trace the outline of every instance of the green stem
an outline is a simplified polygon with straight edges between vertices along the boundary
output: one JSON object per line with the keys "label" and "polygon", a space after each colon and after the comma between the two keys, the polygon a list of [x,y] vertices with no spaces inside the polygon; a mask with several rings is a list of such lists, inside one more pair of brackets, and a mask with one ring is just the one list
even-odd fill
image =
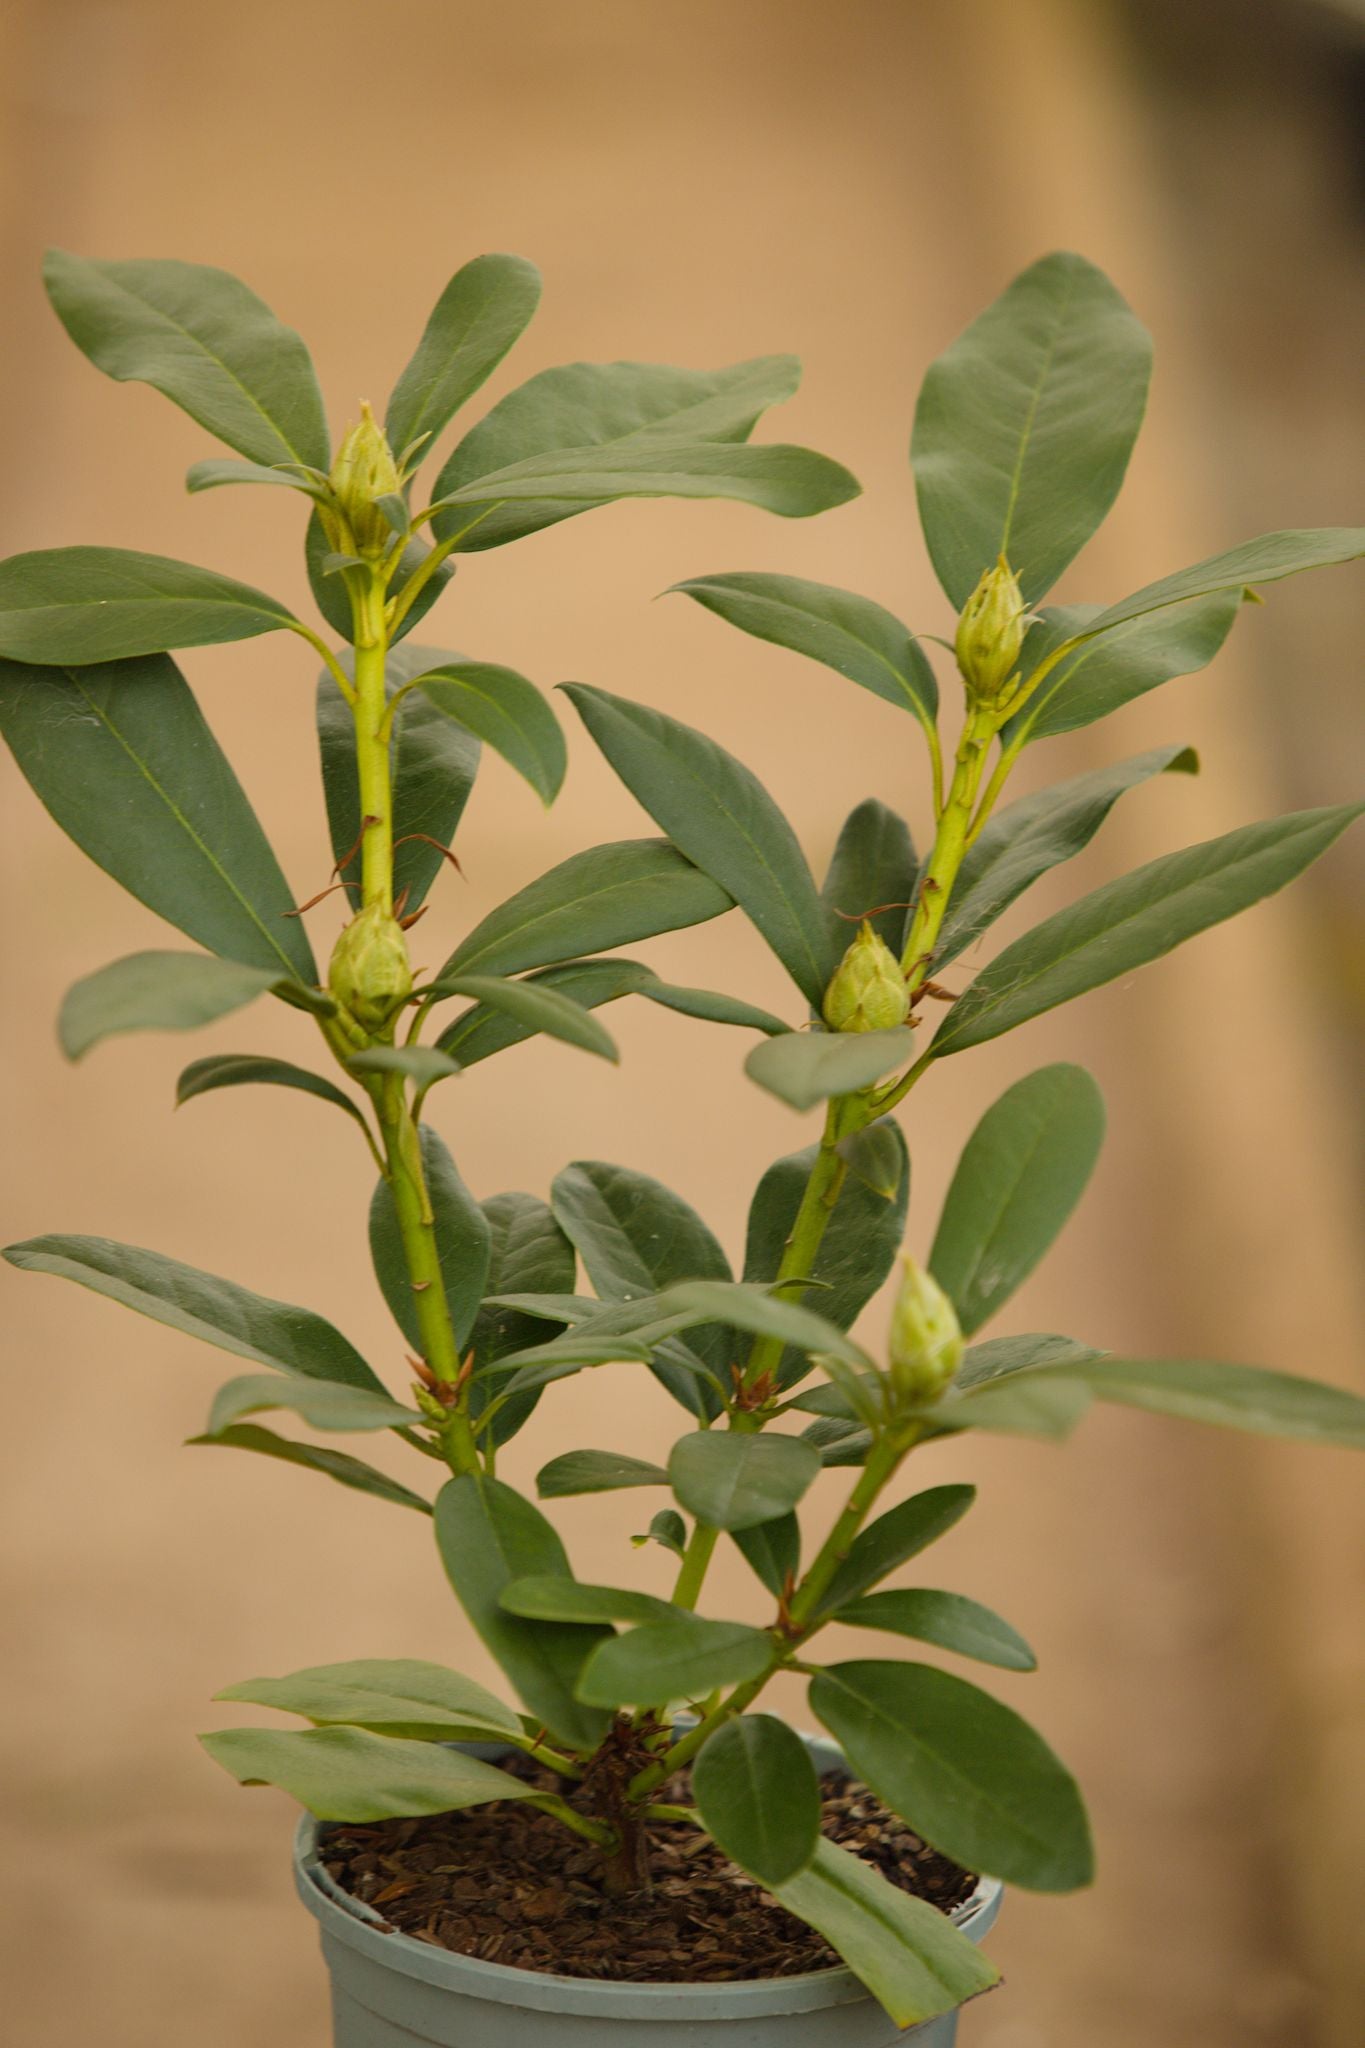
{"label": "green stem", "polygon": [[684,1552],[677,1579],[671,1598],[674,1604],[689,1610],[695,1610],[705,1576],[718,1540],[719,1528],[698,1521],[694,1527]]}
{"label": "green stem", "polygon": [[986,753],[995,732],[995,718],[988,707],[970,709],[958,745],[952,782],[939,821],[934,846],[920,887],[917,906],[901,962],[912,997],[927,977],[939,932],[971,832],[975,800],[984,769]]}
{"label": "green stem", "polygon": [[[828,1104],[820,1146],[790,1232],[772,1289],[779,1292],[785,1283],[810,1279],[825,1233],[847,1177],[847,1165],[837,1148],[841,1138],[859,1127],[864,1120],[862,1100],[857,1096],[834,1097]],[[749,1391],[778,1366],[784,1347],[781,1339],[761,1335],[753,1341],[743,1375],[743,1388]]]}
{"label": "green stem", "polygon": [[354,716],[359,794],[362,822],[362,898],[366,906],[379,901],[386,912],[392,912],[393,839],[390,743],[385,678],[386,635],[382,584],[373,576],[355,602],[355,691]]}

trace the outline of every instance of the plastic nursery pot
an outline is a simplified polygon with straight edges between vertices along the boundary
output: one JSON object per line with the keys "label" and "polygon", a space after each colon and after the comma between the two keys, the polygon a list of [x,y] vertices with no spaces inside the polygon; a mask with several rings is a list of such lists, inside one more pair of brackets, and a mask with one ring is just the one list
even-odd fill
{"label": "plastic nursery pot", "polygon": [[[849,1969],[836,1968],[776,1979],[698,1984],[600,1982],[508,1967],[432,1947],[400,1932],[386,1932],[382,1916],[335,1885],[320,1862],[319,1845],[326,1829],[306,1815],[296,1831],[294,1865],[299,1896],[320,1924],[322,1949],[331,1979],[335,2048],[621,2048],[659,2048],[659,2028],[665,2028],[664,2048],[886,2048],[893,2042],[913,2042],[916,2048],[954,2048],[958,2015],[952,2013],[901,2032]],[[979,1943],[997,1918],[1003,1889],[997,1880],[983,1879],[953,1917],[964,1933]],[[810,1746],[819,1766],[827,1769],[843,1760],[833,1744],[812,1740]]]}

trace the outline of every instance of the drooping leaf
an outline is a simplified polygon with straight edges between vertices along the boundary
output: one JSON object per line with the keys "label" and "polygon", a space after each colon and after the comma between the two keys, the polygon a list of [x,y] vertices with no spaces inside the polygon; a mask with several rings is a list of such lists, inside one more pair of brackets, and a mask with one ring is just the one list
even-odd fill
{"label": "drooping leaf", "polygon": [[934,726],[939,698],[933,671],[916,638],[892,613],[873,601],[838,588],[789,576],[743,572],[691,579],[671,587],[744,631],[819,661],[874,694],[910,712],[928,729]]}
{"label": "drooping leaf", "polygon": [[668,1620],[645,1623],[598,1646],[586,1662],[579,1681],[579,1699],[601,1708],[631,1705],[662,1706],[671,1701],[705,1697],[715,1686],[734,1684],[759,1676],[773,1660],[772,1644],[765,1631],[734,1622],[706,1620],[678,1608]]}
{"label": "drooping leaf", "polygon": [[421,437],[423,457],[430,452],[433,439],[495,369],[531,321],[539,300],[542,280],[535,266],[512,254],[492,253],[479,256],[459,268],[446,286],[431,313],[414,356],[406,366],[387,404],[385,432],[396,456]]}
{"label": "drooping leaf", "polygon": [[1098,1157],[1105,1126],[1104,1102],[1092,1077],[1080,1066],[1061,1063],[1038,1070],[1013,1084],[985,1114],[968,1140],[949,1188],[929,1260],[930,1270],[954,1303],[963,1335],[973,1335],[1009,1298],[1034,1269],[1073,1211]]}
{"label": "drooping leaf", "polygon": [[801,1550],[801,1532],[799,1520],[794,1510],[769,1521],[729,1532],[737,1547],[764,1586],[776,1597],[782,1596],[799,1573]]}
{"label": "drooping leaf", "polygon": [[326,470],[331,458],[322,402],[312,362],[299,335],[283,325],[249,287],[221,269],[171,260],[97,261],[52,248],[44,260],[44,279],[49,299],[72,340],[104,372],[118,381],[143,381],[161,391],[211,433],[249,459],[262,464],[295,463]]}
{"label": "drooping leaf", "polygon": [[945,1535],[971,1507],[977,1490],[971,1485],[953,1484],[932,1487],[887,1510],[858,1534],[820,1602],[820,1612],[830,1614],[877,1585],[885,1577]]}
{"label": "drooping leaf", "polygon": [[328,1447],[312,1445],[281,1436],[262,1426],[243,1422],[210,1434],[202,1434],[186,1440],[190,1445],[235,1448],[258,1453],[323,1474],[348,1487],[386,1501],[430,1515],[433,1507],[426,1499],[360,1459]]}
{"label": "drooping leaf", "polygon": [[1080,256],[1058,251],[1033,264],[929,367],[917,403],[911,455],[924,534],[939,580],[956,610],[962,607],[980,577],[1003,554],[1018,575],[1029,603],[1042,597],[1102,522],[1119,491],[1144,410],[1151,363],[1151,340],[1108,278]]}
{"label": "drooping leaf", "polygon": [[273,598],[217,572],[159,556],[115,548],[76,546],[17,554],[0,563],[0,657],[43,665],[98,664],[175,649],[242,640],[290,626],[293,615]]}
{"label": "drooping leaf", "polygon": [[[434,1219],[434,1239],[457,1344],[463,1351],[483,1301],[490,1258],[491,1233],[488,1219],[463,1182],[447,1147],[430,1124],[419,1126],[422,1162]],[[388,1183],[381,1180],[374,1191],[369,1220],[371,1253],[380,1288],[397,1323],[412,1347],[420,1352],[422,1341],[396,1212]]]}
{"label": "drooping leaf", "polygon": [[[76,982],[63,999],[57,1029],[66,1057],[77,1061],[96,1044],[109,1036],[144,1031],[183,1031],[199,1028],[252,1002],[269,990],[294,989],[301,998],[309,995],[298,982],[266,967],[247,966],[209,954],[148,950],[117,960]],[[334,1008],[330,998],[317,996],[317,1007]]]}
{"label": "drooping leaf", "polygon": [[969,1869],[984,1871],[1032,1890],[1063,1893],[1085,1885],[1093,1877],[1093,1851],[1084,1807],[1073,1778],[1038,1734],[1016,1714],[965,1680],[928,1665],[871,1661],[845,1662],[822,1670],[810,1684],[810,1707],[843,1748],[856,1775],[931,1844]]}
{"label": "drooping leaf", "polygon": [[282,1678],[254,1678],[233,1684],[214,1695],[216,1700],[256,1704],[298,1714],[320,1725],[344,1725],[407,1740],[454,1741],[523,1736],[519,1716],[483,1686],[441,1665],[420,1660],[377,1658],[307,1667]]}
{"label": "drooping leaf", "polygon": [[1365,807],[1347,805],[1297,813],[1243,828],[1151,862],[1060,911],[1004,949],[954,1004],[933,1043],[936,1056],[986,1041],[1162,955],[1186,939],[1234,915],[1290,882],[1325,851]]}
{"label": "drooping leaf", "polygon": [[498,1800],[536,1797],[536,1788],[487,1762],[456,1749],[429,1742],[399,1740],[354,1727],[330,1726],[302,1732],[248,1727],[218,1731],[199,1737],[208,1754],[243,1785],[270,1784],[285,1790],[321,1820],[364,1822],[400,1816],[440,1813]]}
{"label": "drooping leaf", "polygon": [[158,656],[73,670],[0,662],[0,729],[35,792],[68,837],[138,900],[209,950],[244,964],[278,968],[312,985],[318,973],[301,919],[290,916],[295,901],[263,832],[180,672],[168,657]]}
{"label": "drooping leaf", "polygon": [[[1240,587],[1148,614],[1080,644],[1059,659],[1003,730],[1005,744],[1038,740],[1092,723],[1170,679],[1203,669],[1214,659],[1228,635],[1244,600]],[[1087,630],[1102,613],[1099,605],[1046,608],[1026,639],[1020,666],[1025,685],[1041,663],[1055,648]]]}
{"label": "drooping leaf", "polygon": [[393,1401],[390,1396],[367,1388],[273,1373],[241,1375],[226,1383],[215,1396],[204,1434],[215,1437],[248,1415],[281,1408],[298,1414],[309,1425],[320,1430],[346,1432],[411,1427],[422,1422],[421,1413]]}
{"label": "drooping leaf", "polygon": [[664,839],[641,839],[609,843],[570,857],[496,907],[460,944],[438,972],[436,980],[459,973],[514,974],[709,920],[733,907],[730,895]]}
{"label": "drooping leaf", "polygon": [[838,958],[831,917],[820,901],[808,866],[790,825],[752,772],[706,736],[659,711],[584,685],[564,686],[592,736],[622,780],[683,854],[738,902],[810,1002],[817,1008]]}
{"label": "drooping leaf", "polygon": [[615,1062],[620,1058],[614,1040],[583,1006],[554,987],[537,986],[529,982],[483,974],[456,974],[444,976],[434,987],[435,994],[462,994],[526,1027],[527,1034],[544,1034]]}
{"label": "drooping leaf", "polygon": [[818,1029],[771,1038],[754,1048],[745,1061],[745,1071],[758,1085],[799,1111],[805,1111],[834,1096],[857,1093],[911,1059],[915,1049],[913,1028],[903,1025],[887,1029],[859,1032],[829,1032]]}
{"label": "drooping leaf", "polygon": [[1281,531],[1263,535],[1159,580],[1102,611],[1085,630],[1092,634],[1107,634],[1112,628],[1150,612],[1192,598],[1281,579],[1314,568],[1336,565],[1365,556],[1365,527],[1338,527]]}
{"label": "drooping leaf", "polygon": [[387,1391],[353,1346],[328,1322],[311,1312],[269,1298],[155,1252],[97,1237],[53,1234],[5,1247],[3,1257],[18,1268],[66,1277],[174,1329],[284,1373],[340,1384],[382,1395]]}
{"label": "drooping leaf", "polygon": [[701,1521],[733,1532],[767,1522],[794,1509],[820,1471],[820,1460],[815,1450],[801,1439],[773,1434],[697,1431],[678,1439],[669,1458],[669,1478],[679,1503]]}
{"label": "drooping leaf", "polygon": [[668,1601],[645,1592],[570,1581],[552,1575],[517,1579],[504,1588],[500,1599],[507,1612],[532,1620],[602,1623],[621,1622],[638,1623],[670,1619],[677,1611]]}
{"label": "drooping leaf", "polygon": [[860,920],[867,919],[883,942],[899,954],[902,934],[915,894],[919,866],[908,828],[903,820],[877,799],[867,799],[853,810],[842,826],[820,894],[827,908],[845,928],[847,938],[851,943]]}
{"label": "drooping leaf", "polygon": [[1004,1669],[1030,1671],[1036,1668],[1036,1657],[1021,1636],[991,1610],[960,1594],[924,1588],[873,1592],[838,1609],[831,1619],[848,1625],[875,1629],[921,1641]]}
{"label": "drooping leaf", "polygon": [[600,1626],[557,1622],[527,1622],[506,1612],[500,1603],[503,1590],[513,1579],[549,1575],[572,1582],[572,1574],[559,1536],[537,1508],[505,1483],[481,1472],[453,1477],[438,1495],[435,1520],[438,1545],[447,1576],[474,1627],[517,1689],[529,1712],[541,1719],[558,1738],[581,1750],[595,1748],[607,1725],[606,1716],[575,1697],[575,1685],[585,1658],[609,1631]]}
{"label": "drooping leaf", "polygon": [[562,785],[567,763],[564,737],[555,717],[537,687],[512,669],[486,662],[446,661],[420,679],[420,690],[437,711],[494,748],[528,782],[546,805],[552,802]]}
{"label": "drooping leaf", "polygon": [[989,818],[962,864],[934,953],[935,973],[977,940],[983,931],[1048,870],[1078,854],[1090,842],[1122,793],[1163,772],[1197,773],[1199,759],[1192,749],[1169,745],[1028,795]]}
{"label": "drooping leaf", "polygon": [[367,1123],[358,1105],[327,1079],[286,1061],[254,1054],[212,1055],[188,1065],[176,1081],[176,1107],[200,1096],[220,1089],[253,1083],[283,1086],[312,1095],[343,1110],[365,1130]]}
{"label": "drooping leaf", "polygon": [[693,1760],[692,1787],[702,1824],[726,1854],[766,1889],[777,1889],[808,1866],[820,1841],[821,1792],[809,1751],[798,1735],[783,1722],[765,1713],[737,1716],[716,1730]]}
{"label": "drooping leaf", "polygon": [[574,1496],[647,1486],[668,1484],[668,1473],[661,1466],[622,1453],[585,1449],[560,1454],[540,1469],[536,1479],[537,1494],[543,1499]]}

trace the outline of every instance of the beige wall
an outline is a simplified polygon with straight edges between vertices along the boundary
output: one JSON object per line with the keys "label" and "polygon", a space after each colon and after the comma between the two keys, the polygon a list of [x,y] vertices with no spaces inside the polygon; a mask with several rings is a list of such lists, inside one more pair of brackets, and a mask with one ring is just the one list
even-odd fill
{"label": "beige wall", "polygon": [[[40,299],[36,261],[49,240],[96,255],[177,254],[238,270],[311,339],[335,421],[386,391],[448,273],[481,248],[521,250],[545,270],[544,310],[489,395],[558,360],[624,355],[710,364],[792,347],[807,379],[769,432],[836,452],[865,482],[858,504],[800,525],[725,506],[624,505],[467,564],[426,634],[553,681],[585,678],[694,719],[758,768],[821,863],[842,813],[869,792],[926,816],[913,733],[879,702],[655,592],[707,569],[778,568],[866,590],[930,631],[945,623],[919,543],[903,449],[922,366],[1015,269],[1050,245],[1079,246],[1117,276],[1159,338],[1152,420],[1119,510],[1064,586],[1078,596],[1111,594],[1270,523],[1351,517],[1349,470],[1318,459],[1313,502],[1260,502],[1294,467],[1286,420],[1333,403],[1286,347],[1257,416],[1234,420],[1208,325],[1208,275],[1132,50],[1097,3],[529,0],[404,11],[249,0],[213,11],[154,0],[11,0],[4,92],[5,548],[98,539],[211,562],[303,603],[297,513],[268,494],[184,499],[178,478],[205,438],[152,392],[106,384],[68,345]],[[357,1654],[428,1654],[487,1674],[416,1522],[285,1468],[176,1447],[203,1424],[214,1358],[91,1297],[4,1271],[5,1378],[0,1926],[14,2036],[29,2048],[321,2048],[327,2029],[311,1931],[287,1896],[285,1801],[234,1792],[193,1747],[215,1687],[246,1674]],[[995,1943],[1010,1982],[963,2021],[963,2048],[1348,2048],[1365,2018],[1349,1886],[1364,1840],[1359,1480],[1341,1455],[1276,1452],[1110,1413],[1065,1453],[1004,1442],[931,1453],[936,1474],[977,1478],[982,1503],[942,1555],[944,1580],[998,1604],[1040,1647],[1040,1674],[1002,1683],[1081,1771],[1098,1821],[1100,1885],[1075,1902],[1012,1898]],[[1327,891],[1275,905],[978,1058],[914,1097],[912,1244],[924,1251],[952,1161],[978,1112],[1007,1081],[1052,1056],[1083,1058],[1107,1092],[1112,1134],[1087,1207],[1005,1327],[1060,1329],[1125,1348],[1241,1357],[1349,1380],[1361,1325],[1352,1124],[1328,986],[1305,939]],[[8,767],[3,805],[5,1237],[67,1227],[139,1241],[328,1313],[383,1367],[402,1368],[362,1247],[368,1167],[353,1134],[305,1100],[222,1097],[167,1115],[180,1058],[251,1045],[309,1059],[305,1022],[262,1012],[180,1043],[117,1041],[74,1070],[57,1056],[50,1020],[71,979],[163,930],[67,846]],[[741,1037],[621,1006],[619,1072],[558,1047],[526,1047],[444,1089],[434,1115],[477,1193],[544,1185],[568,1158],[600,1155],[650,1170],[689,1196],[738,1252],[749,1190],[766,1163],[810,1134],[740,1076]],[[1048,775],[1170,738],[1199,744],[1206,775],[1132,797],[1064,890],[1289,802],[1341,799],[1345,755],[1327,746],[1289,780],[1261,702],[1282,684],[1356,713],[1360,581],[1324,633],[1312,593],[1287,590],[1216,668],[1052,749]],[[184,663],[303,897],[327,879],[305,655],[273,639]],[[549,815],[492,760],[417,950],[434,962],[465,923],[577,846],[649,828],[576,729],[567,792]],[[587,1378],[549,1400],[506,1461],[514,1478],[572,1444],[665,1450],[677,1411],[625,1369]],[[780,971],[736,917],[648,949],[668,970],[790,1009]],[[568,1508],[569,1544],[585,1575],[626,1570],[638,1506]],[[1212,423],[1251,457],[1252,489],[1229,490]],[[751,1595],[730,1558],[716,1589],[741,1608]],[[1311,674],[1292,672],[1296,621],[1315,649]],[[321,950],[339,925],[334,901],[309,919]]]}

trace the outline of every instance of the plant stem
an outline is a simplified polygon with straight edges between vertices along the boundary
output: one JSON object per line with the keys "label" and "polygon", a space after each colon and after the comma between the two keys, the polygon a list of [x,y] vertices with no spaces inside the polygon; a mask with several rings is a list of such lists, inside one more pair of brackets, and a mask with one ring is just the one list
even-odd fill
{"label": "plant stem", "polygon": [[385,676],[386,638],[383,585],[372,575],[355,599],[355,691],[354,718],[362,829],[362,898],[366,906],[379,901],[386,912],[392,912],[393,838],[390,744]]}
{"label": "plant stem", "polygon": [[720,1533],[717,1527],[697,1521],[685,1549],[676,1583],[671,1597],[674,1605],[691,1610],[695,1609],[706,1573]]}
{"label": "plant stem", "polygon": [[[828,1104],[823,1135],[773,1284],[774,1292],[789,1282],[810,1279],[827,1228],[847,1176],[847,1164],[837,1149],[841,1138],[859,1127],[864,1118],[859,1096],[834,1097]],[[753,1341],[743,1375],[743,1388],[752,1390],[765,1375],[777,1369],[784,1347],[780,1339],[761,1335]]]}
{"label": "plant stem", "polygon": [[969,710],[957,748],[953,778],[938,825],[934,846],[921,884],[916,909],[901,962],[912,997],[927,977],[939,931],[971,831],[975,801],[983,772],[987,750],[995,732],[995,719],[989,708],[977,706]]}

